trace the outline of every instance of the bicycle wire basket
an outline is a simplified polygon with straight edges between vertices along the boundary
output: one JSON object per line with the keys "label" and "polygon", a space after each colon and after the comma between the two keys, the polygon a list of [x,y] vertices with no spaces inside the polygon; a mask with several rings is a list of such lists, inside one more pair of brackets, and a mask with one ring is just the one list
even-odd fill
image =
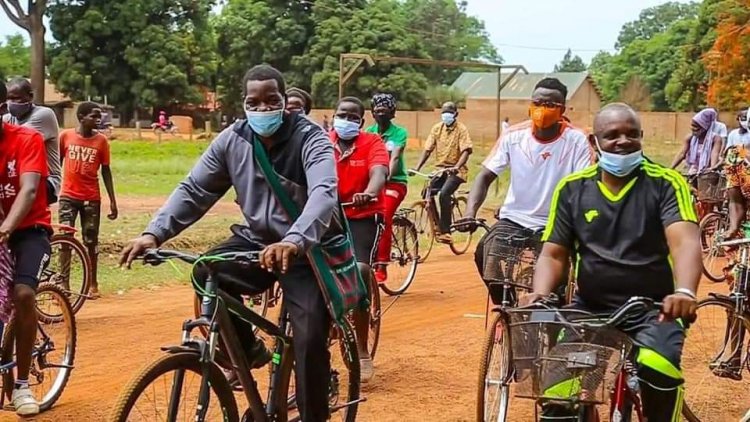
{"label": "bicycle wire basket", "polygon": [[612,327],[604,325],[590,314],[575,310],[508,309],[513,367],[515,371],[514,380],[516,387],[514,395],[519,398],[539,401],[593,404],[603,404],[608,402],[610,393],[632,347],[632,342],[624,333]]}
{"label": "bicycle wire basket", "polygon": [[697,175],[697,188],[696,195],[698,200],[702,202],[712,202],[716,203],[724,201],[727,181],[725,175],[714,172]]}
{"label": "bicycle wire basket", "polygon": [[540,235],[528,229],[510,228],[502,227],[490,232],[484,245],[484,259],[483,278],[488,285],[497,284],[508,284],[526,290],[531,290],[535,263],[541,246]]}

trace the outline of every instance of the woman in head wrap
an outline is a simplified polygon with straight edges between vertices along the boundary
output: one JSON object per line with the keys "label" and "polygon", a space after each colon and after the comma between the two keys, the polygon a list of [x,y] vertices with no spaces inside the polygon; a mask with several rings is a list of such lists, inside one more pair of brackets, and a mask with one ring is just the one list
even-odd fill
{"label": "woman in head wrap", "polygon": [[391,235],[393,216],[406,195],[408,179],[404,157],[408,136],[406,129],[396,124],[392,121],[395,117],[396,111],[396,99],[392,94],[382,93],[373,96],[371,103],[373,116],[375,123],[366,129],[366,132],[379,134],[385,143],[390,156],[389,177],[385,186],[385,235],[381,237],[378,247],[377,264],[375,268],[376,279],[383,284],[387,279],[387,263],[390,262],[392,239]]}
{"label": "woman in head wrap", "polygon": [[683,147],[674,160],[671,167],[676,169],[683,160],[686,162],[688,174],[697,174],[715,168],[719,163],[721,153],[722,143],[721,137],[712,130],[717,119],[718,115],[715,109],[708,108],[701,111],[694,116],[691,123],[692,132],[685,140]]}

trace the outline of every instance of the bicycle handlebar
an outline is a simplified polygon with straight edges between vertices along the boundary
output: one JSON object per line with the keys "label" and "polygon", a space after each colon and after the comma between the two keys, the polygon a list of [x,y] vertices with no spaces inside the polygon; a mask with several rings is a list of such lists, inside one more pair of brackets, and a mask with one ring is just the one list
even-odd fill
{"label": "bicycle handlebar", "polygon": [[208,256],[200,255],[194,255],[174,250],[160,249],[148,249],[142,257],[145,264],[157,266],[171,259],[177,259],[190,264],[194,264],[204,258],[216,258],[222,260],[245,262],[255,264],[259,263],[260,251],[226,252]]}
{"label": "bicycle handlebar", "polygon": [[425,178],[429,179],[433,179],[442,175],[442,173],[450,171],[454,171],[454,169],[452,168],[445,168],[443,169],[437,170],[432,172],[428,174],[420,172],[414,169],[410,169],[406,172],[410,175],[416,175]]}
{"label": "bicycle handlebar", "polygon": [[729,240],[717,243],[717,246],[722,247],[741,246],[745,245],[750,244],[750,238],[745,238],[741,239],[737,239]]}
{"label": "bicycle handlebar", "polygon": [[[662,303],[647,297],[634,296],[614,312],[605,319],[601,319],[597,322],[593,323],[589,321],[570,321],[560,312],[558,308],[553,307],[543,302],[537,302],[521,309],[537,307],[541,307],[545,309],[556,311],[556,313],[561,322],[571,325],[590,326],[615,326],[624,321],[629,317],[633,315],[635,310],[644,310],[661,309]],[[596,315],[591,315],[595,317]]]}
{"label": "bicycle handlebar", "polygon": [[489,231],[490,229],[489,225],[487,224],[485,219],[478,218],[468,219],[468,218],[462,223],[455,223],[450,226],[451,230],[458,230],[458,227],[467,224],[474,224],[479,227],[483,228],[485,231]]}
{"label": "bicycle handlebar", "polygon": [[[343,202],[342,201],[341,206],[345,208],[355,206],[355,204],[352,200],[352,202]],[[378,199],[376,198],[372,198],[369,202],[369,204],[377,203],[378,201]]]}

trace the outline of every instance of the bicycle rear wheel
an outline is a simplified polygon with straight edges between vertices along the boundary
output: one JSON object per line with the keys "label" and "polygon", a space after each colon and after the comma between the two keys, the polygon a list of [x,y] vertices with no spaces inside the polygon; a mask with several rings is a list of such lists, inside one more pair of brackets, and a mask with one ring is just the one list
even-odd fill
{"label": "bicycle rear wheel", "polygon": [[501,313],[496,312],[492,321],[486,333],[482,354],[479,375],[476,415],[477,422],[506,421],[510,395],[510,385],[505,383],[508,373],[511,369],[510,362],[510,340],[508,336],[508,325]]}
{"label": "bicycle rear wheel", "polygon": [[387,280],[378,286],[387,294],[391,296],[403,294],[408,288],[414,280],[419,262],[419,248],[418,233],[416,228],[412,222],[405,218],[395,217],[393,223],[392,242],[390,262],[388,269],[389,275]]}
{"label": "bicycle rear wheel", "polygon": [[[473,236],[473,233],[466,233],[454,232],[452,236],[452,241],[449,245],[452,252],[456,255],[462,255],[467,252],[471,245]],[[452,221],[457,221],[463,217],[467,204],[467,199],[462,196],[453,199],[452,214]]]}
{"label": "bicycle rear wheel", "polygon": [[49,264],[42,274],[41,280],[59,285],[69,297],[73,311],[77,313],[83,305],[88,295],[92,276],[90,259],[86,250],[82,244],[71,235],[53,235],[50,242],[52,252]]}
{"label": "bicycle rear wheel", "polygon": [[435,241],[433,224],[431,220],[430,211],[428,210],[424,201],[416,201],[411,207],[415,212],[415,216],[414,225],[417,231],[420,247],[418,258],[418,263],[424,263],[429,256],[432,250]]}
{"label": "bicycle rear wheel", "polygon": [[[190,352],[163,355],[148,365],[131,381],[121,393],[114,407],[110,420],[117,422],[159,421],[163,420],[184,421],[194,421],[202,375],[202,367],[199,354]],[[209,400],[203,406],[208,406],[205,422],[239,422],[237,405],[234,395],[223,373],[216,364],[211,364],[209,375]]]}
{"label": "bicycle rear wheel", "polygon": [[[29,376],[29,385],[35,397],[39,402],[40,410],[45,411],[51,408],[60,397],[71,375],[75,358],[77,333],[74,314],[65,292],[59,286],[45,282],[38,287],[36,295],[36,306],[38,314],[37,335],[33,349],[33,356]],[[4,364],[15,361],[15,324],[11,320],[3,335],[2,360]],[[3,389],[9,399],[14,383],[16,373],[15,369],[3,375]]]}
{"label": "bicycle rear wheel", "polygon": [[750,402],[750,381],[745,372],[743,380],[734,380],[718,376],[717,372],[734,373],[740,375],[748,369],[748,356],[742,354],[747,350],[749,322],[748,315],[740,316],[735,313],[734,301],[710,298],[701,301],[698,305],[696,322],[690,326],[683,350],[682,369],[685,382],[685,403],[683,414],[691,421],[738,420],[745,413]]}
{"label": "bicycle rear wheel", "polygon": [[722,236],[727,228],[726,223],[720,214],[714,213],[710,213],[703,218],[699,224],[699,228],[701,235],[701,243],[703,251],[702,263],[704,275],[714,282],[722,282],[727,278],[723,270],[727,263],[725,249],[716,245],[716,240]]}

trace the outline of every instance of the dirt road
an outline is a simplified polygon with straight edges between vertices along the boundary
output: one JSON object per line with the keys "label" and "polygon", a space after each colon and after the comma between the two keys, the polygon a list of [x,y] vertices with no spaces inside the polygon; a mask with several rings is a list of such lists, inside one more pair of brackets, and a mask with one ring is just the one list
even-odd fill
{"label": "dirt road", "polygon": [[[485,289],[477,277],[470,256],[456,257],[441,249],[420,268],[416,280],[407,294],[397,301],[384,317],[381,343],[376,361],[376,379],[365,387],[366,402],[360,406],[360,421],[473,421],[477,382],[476,376],[482,336],[484,331]],[[161,353],[159,346],[179,342],[181,321],[190,316],[192,292],[188,287],[178,286],[145,291],[140,290],[87,303],[78,316],[78,350],[75,369],[70,383],[55,408],[34,420],[43,421],[104,421],[121,389],[140,367]],[[717,414],[713,421],[737,421],[736,417]],[[725,396],[720,399],[749,403],[747,397]],[[1,412],[0,421],[17,420],[11,412]],[[384,296],[384,307],[392,300]],[[740,396],[750,393],[739,391]]]}

